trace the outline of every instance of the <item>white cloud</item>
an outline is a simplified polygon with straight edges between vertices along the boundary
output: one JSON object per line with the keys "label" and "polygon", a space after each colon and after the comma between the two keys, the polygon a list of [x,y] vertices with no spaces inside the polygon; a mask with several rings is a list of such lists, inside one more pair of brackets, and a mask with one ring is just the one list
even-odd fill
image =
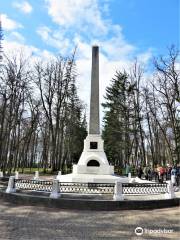
{"label": "white cloud", "polygon": [[47,45],[53,46],[54,47],[60,50],[61,54],[65,54],[69,49],[71,45],[70,41],[69,39],[64,37],[63,32],[64,31],[58,32],[56,31],[54,32],[49,28],[46,26],[41,26],[43,27],[39,27],[37,30],[38,35],[40,35],[43,41],[47,43]]}
{"label": "white cloud", "polygon": [[33,9],[31,5],[26,1],[22,1],[24,2],[15,2],[14,1],[13,6],[18,9],[22,12],[26,14],[27,14],[31,13]]}
{"label": "white cloud", "polygon": [[11,19],[5,14],[1,14],[1,16],[2,28],[9,31],[12,30],[19,28],[20,28],[24,27],[19,23]]}
{"label": "white cloud", "polygon": [[20,43],[24,43],[25,41],[25,39],[23,35],[16,31],[13,31],[9,36],[8,38],[10,38],[12,42],[13,41],[18,41]]}
{"label": "white cloud", "polygon": [[180,73],[180,59],[175,63],[175,67],[176,71],[179,71]]}
{"label": "white cloud", "polygon": [[146,63],[149,62],[149,61],[152,57],[152,52],[153,50],[152,49],[148,49],[146,52],[140,53],[137,57],[138,62],[142,63]]}
{"label": "white cloud", "polygon": [[45,0],[47,4],[48,10],[49,15],[51,16],[54,22],[62,26],[67,27],[74,26],[75,24],[76,28],[78,28],[85,31],[87,30],[87,24],[89,27],[89,25],[93,27],[91,33],[97,34],[99,35],[108,33],[107,32],[107,24],[102,18],[100,10],[98,4],[97,0]]}
{"label": "white cloud", "polygon": [[3,47],[5,55],[11,56],[16,55],[16,54],[21,52],[22,53],[26,56],[28,56],[28,57],[33,55],[37,55],[38,53],[38,48],[37,48],[33,46],[28,45],[20,43],[21,42],[10,40],[4,40],[3,43]]}
{"label": "white cloud", "polygon": [[53,53],[52,53],[47,50],[42,50],[32,45],[28,45],[24,43],[22,43],[16,40],[11,39],[7,40],[4,40],[3,43],[3,49],[4,55],[11,57],[11,56],[15,56],[19,57],[23,56],[26,59],[30,58],[29,59],[29,66],[32,67],[34,62],[41,61],[41,60],[46,62],[49,61],[55,57]]}
{"label": "white cloud", "polygon": [[41,26],[43,27],[39,27],[37,30],[37,33],[41,36],[44,41],[47,41],[49,37],[49,33],[53,32],[51,30],[51,29],[45,26]]}
{"label": "white cloud", "polygon": [[[107,17],[109,3],[110,2],[106,0],[102,5],[99,0],[45,0],[48,10],[49,15],[51,16],[53,21],[59,25],[59,30],[58,28],[54,31],[49,29],[45,26],[38,29],[38,34],[40,34],[43,40],[50,45],[54,46],[55,48],[59,48],[63,47],[63,52],[69,52],[69,49],[73,49],[76,44],[79,44],[79,41],[87,43],[91,45],[95,43],[103,47],[103,52],[112,60],[121,58],[121,59],[133,53],[137,49],[133,45],[128,43],[124,37],[122,31],[122,26],[113,24],[109,17]],[[87,53],[82,52],[83,55]]]}

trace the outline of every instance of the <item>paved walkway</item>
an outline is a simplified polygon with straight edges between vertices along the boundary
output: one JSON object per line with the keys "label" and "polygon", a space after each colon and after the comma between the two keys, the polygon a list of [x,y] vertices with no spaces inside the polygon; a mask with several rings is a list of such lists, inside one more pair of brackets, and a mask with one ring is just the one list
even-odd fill
{"label": "paved walkway", "polygon": [[[99,240],[97,239],[109,240],[153,239],[170,239],[174,240],[179,239],[180,214],[180,210],[178,207],[146,211],[141,210],[109,212],[85,211],[71,211],[30,206],[17,206],[7,203],[0,199],[0,240],[6,240],[10,239],[17,240],[75,240]],[[136,227],[142,227],[144,231],[144,234],[138,237],[134,232]],[[159,231],[169,231],[172,233],[146,233],[149,229]]]}

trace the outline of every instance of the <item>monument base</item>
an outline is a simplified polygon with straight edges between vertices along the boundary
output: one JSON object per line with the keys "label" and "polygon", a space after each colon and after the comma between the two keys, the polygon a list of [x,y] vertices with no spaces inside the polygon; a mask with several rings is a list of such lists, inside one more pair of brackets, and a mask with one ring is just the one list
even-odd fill
{"label": "monument base", "polygon": [[88,134],[88,135],[84,141],[84,148],[80,158],[77,165],[73,165],[73,174],[88,174],[107,175],[114,175],[114,166],[109,165],[106,155],[104,151],[104,142],[102,139],[100,134]]}
{"label": "monument base", "polygon": [[114,173],[114,166],[107,165],[103,165],[99,167],[83,165],[76,164],[78,165],[73,165],[73,173],[76,174],[89,174],[106,175],[113,175]]}
{"label": "monument base", "polygon": [[110,165],[109,164],[106,155],[104,151],[104,142],[102,139],[100,134],[89,134],[84,141],[84,149],[78,162],[78,164],[74,165],[73,166],[73,172],[70,174],[62,175],[58,175],[57,178],[60,182],[70,182],[91,183],[114,183],[117,181],[119,181],[123,183],[128,183],[128,178],[126,177],[121,177],[114,174],[114,166]]}
{"label": "monument base", "polygon": [[69,174],[57,176],[57,180],[59,180],[61,182],[72,182],[89,183],[116,183],[114,182],[119,181],[123,183],[128,183],[128,178],[126,177],[122,177],[115,175],[108,175],[86,174],[77,174],[71,173],[73,174]]}

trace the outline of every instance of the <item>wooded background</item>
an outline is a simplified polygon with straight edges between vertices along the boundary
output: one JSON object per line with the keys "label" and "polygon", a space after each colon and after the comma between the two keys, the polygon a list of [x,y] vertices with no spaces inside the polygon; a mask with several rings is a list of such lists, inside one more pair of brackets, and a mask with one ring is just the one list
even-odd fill
{"label": "wooded background", "polygon": [[153,61],[154,68],[152,76],[147,76],[139,62],[135,62],[129,73],[125,72],[117,72],[111,82],[111,85],[106,90],[105,102],[103,104],[105,111],[103,135],[105,142],[105,149],[107,153],[109,161],[118,166],[123,166],[125,162],[131,163],[133,165],[150,165],[154,167],[158,164],[164,166],[169,163],[171,165],[180,163],[180,78],[179,74],[180,68],[180,64],[178,60],[179,54],[176,48],[173,45],[169,50],[168,56],[158,58]]}
{"label": "wooded background", "polygon": [[[60,56],[48,62],[45,61],[33,62],[25,58],[20,52],[15,56],[3,56],[3,60],[0,66],[0,170],[9,172],[20,169],[38,167],[43,168],[45,173],[49,167],[53,171],[62,170],[64,173],[67,168],[71,168],[73,163],[77,163],[83,148],[83,141],[87,134],[86,109],[85,105],[80,99],[77,93],[77,76],[74,52],[72,56],[65,58]],[[168,56],[158,58],[153,61],[154,68],[152,72],[148,75],[143,68],[143,66],[136,61],[129,72],[123,72],[117,71],[107,89],[103,105],[104,113],[104,117],[102,131],[102,135],[105,141],[105,149],[110,163],[123,168],[125,162],[136,165],[143,164],[141,165],[150,164],[154,166],[158,164],[165,165],[168,163],[172,164],[180,162],[180,100],[179,53],[175,47],[170,47]]]}

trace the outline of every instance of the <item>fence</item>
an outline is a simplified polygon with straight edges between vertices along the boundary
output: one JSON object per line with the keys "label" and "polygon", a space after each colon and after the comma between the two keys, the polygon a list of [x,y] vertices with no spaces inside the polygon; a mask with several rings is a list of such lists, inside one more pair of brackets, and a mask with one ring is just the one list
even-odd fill
{"label": "fence", "polygon": [[[67,183],[63,182],[64,183],[59,183],[59,192],[64,193],[70,193],[89,194],[113,194],[114,192],[114,184],[104,183],[74,183],[76,182],[71,183]],[[40,191],[51,192],[52,190],[53,181],[47,181],[33,180],[15,179],[15,188],[21,190],[31,190]]]}
{"label": "fence", "polygon": [[131,195],[146,194],[157,194],[166,193],[168,191],[167,188],[167,183],[161,183],[163,184],[157,183],[128,183],[126,184],[122,184],[123,192],[123,194],[127,194],[128,195],[133,194]]}
{"label": "fence", "polygon": [[[79,183],[71,182],[73,183],[65,182],[59,182],[59,192],[64,193],[69,193],[90,194],[114,194],[114,188],[115,184],[107,183]],[[166,193],[167,191],[167,183],[161,183],[163,184],[157,183],[122,183],[122,194],[128,195],[149,194],[157,194]],[[51,192],[52,190],[53,181],[32,180],[22,179],[15,179],[15,188],[21,190],[29,190]]]}
{"label": "fence", "polygon": [[50,192],[52,191],[52,187],[53,183],[52,181],[33,180],[23,179],[15,179],[15,188],[21,190],[30,190],[39,191]]}

